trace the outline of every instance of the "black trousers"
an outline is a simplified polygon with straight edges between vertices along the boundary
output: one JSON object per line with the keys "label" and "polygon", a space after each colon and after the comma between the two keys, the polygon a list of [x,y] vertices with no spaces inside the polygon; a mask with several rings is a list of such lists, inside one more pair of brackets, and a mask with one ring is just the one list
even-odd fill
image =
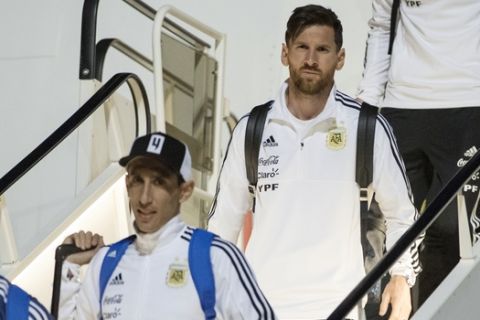
{"label": "black trousers", "polygon": [[[476,107],[465,108],[408,110],[402,109],[382,108],[381,112],[391,125],[395,134],[400,152],[403,158],[411,185],[417,209],[420,209],[424,201],[429,204],[465,162],[469,160],[480,146],[480,108]],[[420,255],[420,259],[423,270],[417,279],[418,283],[418,307],[423,303],[458,262],[459,255],[457,205],[454,200],[445,211],[427,230]],[[473,221],[478,216],[478,212],[471,212],[479,196],[479,177],[478,173],[463,187],[473,232],[480,231]]]}

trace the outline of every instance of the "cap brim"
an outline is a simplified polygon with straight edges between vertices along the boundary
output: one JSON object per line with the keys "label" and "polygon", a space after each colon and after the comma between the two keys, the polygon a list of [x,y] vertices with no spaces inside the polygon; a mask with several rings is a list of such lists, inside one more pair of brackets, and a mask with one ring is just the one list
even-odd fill
{"label": "cap brim", "polygon": [[122,158],[117,162],[123,167],[127,167],[126,166],[128,163],[133,157],[131,156],[127,156]]}

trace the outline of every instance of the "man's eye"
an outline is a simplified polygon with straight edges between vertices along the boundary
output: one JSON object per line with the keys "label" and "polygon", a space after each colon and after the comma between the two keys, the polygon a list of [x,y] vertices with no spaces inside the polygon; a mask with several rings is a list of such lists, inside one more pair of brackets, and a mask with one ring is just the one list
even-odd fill
{"label": "man's eye", "polygon": [[131,178],[131,182],[134,183],[141,183],[143,180],[138,176],[134,176]]}
{"label": "man's eye", "polygon": [[160,186],[165,184],[165,180],[160,178],[157,178],[153,180],[153,182],[155,185],[159,185]]}

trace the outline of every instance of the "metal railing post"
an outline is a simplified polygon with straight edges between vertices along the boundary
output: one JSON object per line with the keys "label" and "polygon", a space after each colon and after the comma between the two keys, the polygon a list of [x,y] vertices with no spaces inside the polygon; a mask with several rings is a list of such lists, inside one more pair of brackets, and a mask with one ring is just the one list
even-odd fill
{"label": "metal railing post", "polygon": [[[220,133],[220,129],[223,118],[223,83],[225,56],[226,38],[225,34],[219,32],[172,6],[167,5],[161,7],[157,12],[155,16],[153,30],[153,51],[154,73],[155,99],[156,123],[156,130],[165,131],[164,101],[163,72],[161,45],[161,34],[162,26],[167,14],[171,15],[193,27],[205,34],[215,39],[214,55],[218,65],[217,72],[217,78],[215,92],[216,96],[215,99],[214,118],[213,141],[213,156],[212,177],[217,177],[219,172],[221,155],[220,148],[221,142]],[[207,188],[209,192],[214,192],[216,181],[211,181]]]}
{"label": "metal railing post", "polygon": [[18,261],[18,252],[15,238],[13,232],[12,227],[7,208],[4,195],[0,195],[0,266],[5,265],[12,265]]}
{"label": "metal railing post", "polygon": [[466,206],[465,197],[461,189],[457,194],[458,221],[459,241],[459,250],[461,259],[470,259],[474,258],[471,233],[470,231],[468,215]]}

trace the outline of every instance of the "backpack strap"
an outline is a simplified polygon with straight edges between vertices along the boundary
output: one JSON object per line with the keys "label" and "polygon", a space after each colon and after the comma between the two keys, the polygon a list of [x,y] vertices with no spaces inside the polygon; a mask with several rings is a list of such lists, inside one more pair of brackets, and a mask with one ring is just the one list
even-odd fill
{"label": "backpack strap", "polygon": [[115,243],[110,245],[108,250],[103,260],[100,272],[99,286],[100,290],[99,301],[101,309],[103,296],[107,285],[110,278],[127,249],[130,244],[136,239],[136,235],[132,235]]}
{"label": "backpack strap", "polygon": [[6,316],[6,320],[28,320],[29,316],[29,306],[31,298],[27,293],[16,285],[10,284],[7,297]]}
{"label": "backpack strap", "polygon": [[378,108],[367,103],[363,102],[361,106],[358,123],[357,132],[356,170],[356,181],[361,188],[367,188],[373,179],[373,163],[374,141],[377,114],[378,112]]}
{"label": "backpack strap", "polygon": [[392,7],[390,23],[389,45],[388,50],[388,54],[391,55],[393,46],[394,39],[396,34],[397,19],[399,10],[400,2],[400,0],[393,0]]}
{"label": "backpack strap", "polygon": [[245,155],[245,162],[247,178],[249,182],[249,191],[253,197],[254,196],[258,178],[258,155],[266,119],[268,113],[274,100],[271,100],[264,104],[254,107],[249,114],[245,135],[244,149]]}
{"label": "backpack strap", "polygon": [[195,229],[193,232],[190,243],[188,253],[189,267],[194,284],[200,299],[201,306],[207,320],[214,319],[216,318],[215,305],[216,300],[215,291],[215,285],[213,271],[212,267],[210,250],[212,242],[216,235],[203,229]]}
{"label": "backpack strap", "polygon": [[365,257],[373,253],[367,248],[368,242],[366,238],[367,233],[368,211],[369,207],[368,202],[368,187],[371,183],[373,179],[373,165],[374,143],[376,120],[378,108],[367,103],[363,102],[360,111],[357,130],[356,170],[356,181],[360,188],[360,201],[361,223],[361,235],[363,252]]}

